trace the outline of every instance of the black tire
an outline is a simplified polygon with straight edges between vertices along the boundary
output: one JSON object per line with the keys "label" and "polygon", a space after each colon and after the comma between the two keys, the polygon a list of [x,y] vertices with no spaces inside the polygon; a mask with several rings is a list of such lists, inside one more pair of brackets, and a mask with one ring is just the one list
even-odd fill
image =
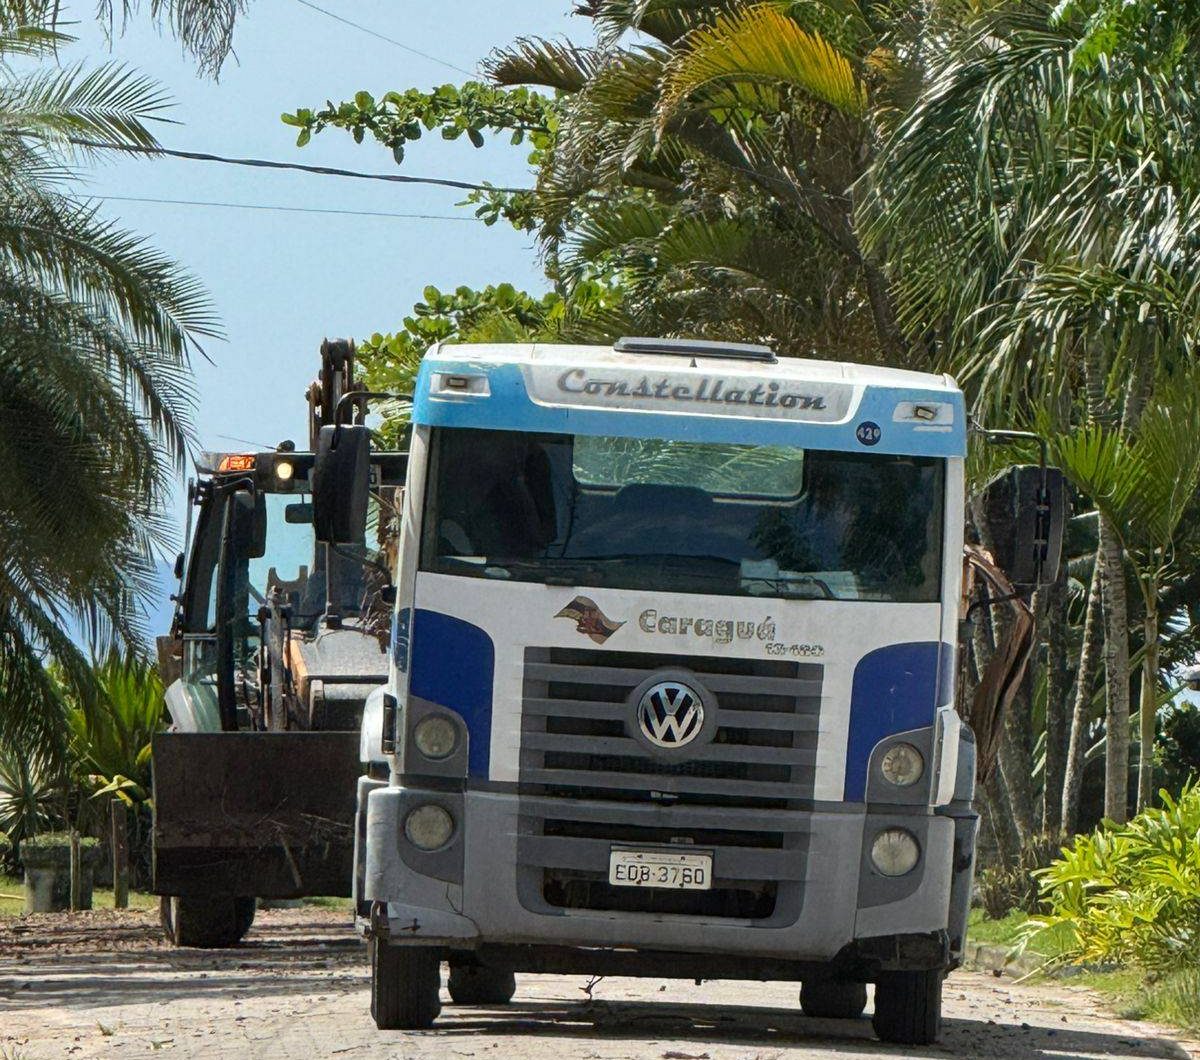
{"label": "black tire", "polygon": [[235,927],[237,934],[237,941],[241,940],[253,925],[257,910],[257,899],[252,897],[236,897],[234,903]]}
{"label": "black tire", "polygon": [[160,899],[160,919],[166,939],[175,946],[210,949],[231,947],[239,943],[251,926],[255,917],[256,903],[255,898],[235,897],[203,898],[194,897],[165,896]]}
{"label": "black tire", "polygon": [[436,949],[409,945],[394,946],[372,939],[369,945],[372,973],[371,996],[371,1013],[378,1030],[426,1029],[433,1024],[441,1010],[439,993],[441,984],[440,955]]}
{"label": "black tire", "polygon": [[457,965],[450,968],[448,990],[455,1004],[488,1006],[509,1004],[515,994],[516,984],[514,972],[508,970],[475,965]]}
{"label": "black tire", "polygon": [[833,979],[803,980],[800,993],[800,1005],[804,1014],[811,1018],[855,1019],[862,1015],[867,1003],[867,992],[865,983]]}
{"label": "black tire", "polygon": [[881,1041],[905,1045],[924,1046],[936,1042],[941,1030],[941,1002],[943,970],[936,969],[927,971],[881,972],[876,982],[874,1012],[872,1022],[875,1033]]}

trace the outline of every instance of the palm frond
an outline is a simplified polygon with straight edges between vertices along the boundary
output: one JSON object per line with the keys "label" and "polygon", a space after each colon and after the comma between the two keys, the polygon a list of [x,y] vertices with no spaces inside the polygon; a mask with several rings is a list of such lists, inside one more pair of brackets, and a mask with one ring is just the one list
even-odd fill
{"label": "palm frond", "polygon": [[634,0],[593,0],[577,7],[578,12],[592,19],[601,46],[610,49],[616,46],[621,38],[631,33],[645,34],[664,44],[674,43],[699,26],[710,24],[720,13],[734,10],[743,5],[738,0]]}
{"label": "palm frond", "polygon": [[850,60],[821,35],[806,30],[772,4],[763,4],[718,17],[711,26],[695,30],[685,38],[682,49],[666,71],[660,105],[660,120],[664,123],[688,100],[709,86],[736,84],[788,85],[852,118],[862,118],[867,113],[868,92]]}
{"label": "palm frond", "polygon": [[509,47],[497,50],[482,63],[485,73],[498,84],[507,86],[526,85],[539,85],[570,93],[580,91],[599,65],[600,59],[593,51],[567,43],[535,38],[522,38]]}
{"label": "palm frond", "polygon": [[164,120],[163,113],[170,105],[168,97],[148,78],[120,65],[108,65],[89,70],[81,66],[40,72],[0,85],[0,131],[44,138],[69,139],[75,137],[93,140],[104,145],[154,147],[157,142],[147,127],[146,122]]}
{"label": "palm frond", "polygon": [[234,29],[237,21],[249,8],[249,0],[98,0],[98,14],[107,20],[112,33],[118,20],[124,23],[145,9],[156,24],[169,30],[181,43],[185,51],[198,59],[202,71],[216,76],[233,50]]}

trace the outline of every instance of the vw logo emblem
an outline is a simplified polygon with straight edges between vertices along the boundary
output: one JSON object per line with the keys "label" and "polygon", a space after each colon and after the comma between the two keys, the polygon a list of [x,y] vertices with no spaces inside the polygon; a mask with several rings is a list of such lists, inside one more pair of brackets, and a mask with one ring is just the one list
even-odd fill
{"label": "vw logo emblem", "polygon": [[636,713],[638,726],[645,739],[654,746],[666,749],[681,748],[692,742],[704,728],[704,707],[699,693],[687,684],[674,680],[662,680],[645,689],[637,704]]}

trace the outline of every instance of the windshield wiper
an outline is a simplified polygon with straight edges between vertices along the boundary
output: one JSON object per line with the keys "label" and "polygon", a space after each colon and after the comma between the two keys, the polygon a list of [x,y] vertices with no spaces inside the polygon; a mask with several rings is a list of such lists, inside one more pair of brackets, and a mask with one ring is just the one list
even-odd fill
{"label": "windshield wiper", "polygon": [[[723,556],[650,553],[628,553],[607,556],[567,557],[545,557],[533,560],[513,558],[483,557],[443,557],[444,560],[466,564],[486,574],[491,571],[534,573],[543,584],[567,586],[577,585],[581,577],[601,573],[612,564],[621,563],[648,566],[656,570],[713,585],[728,585],[732,588],[739,584],[758,583],[768,586],[781,598],[840,600],[826,581],[811,575],[740,575],[740,562]],[[809,587],[819,592],[820,596],[800,592],[798,587]],[[728,568],[724,570],[694,568],[698,564]]]}
{"label": "windshield wiper", "polygon": [[[840,599],[826,582],[822,579],[809,575],[800,575],[756,576],[746,575],[742,577],[742,582],[756,582],[765,584],[771,587],[773,591],[781,595],[785,594],[790,587],[799,586],[810,586],[819,590],[823,599],[832,600]],[[806,599],[813,599],[817,597],[796,593],[793,598]]]}
{"label": "windshield wiper", "polygon": [[[490,571],[534,573],[544,584],[569,586],[574,584],[580,574],[595,573],[599,570],[598,564],[590,560],[581,560],[559,557],[549,557],[532,560],[483,557],[482,562],[469,564],[491,578],[495,576]],[[446,559],[463,561],[463,557],[442,557]]]}
{"label": "windshield wiper", "polygon": [[[447,560],[465,563],[489,576],[494,577],[501,573],[534,573],[543,584],[571,586],[590,575],[599,575],[615,564],[625,564],[647,566],[654,570],[712,584],[736,584],[738,563],[725,557],[664,554],[618,554],[620,555],[576,557],[551,556],[534,560],[513,558],[481,557],[471,563],[464,557],[442,557]],[[690,568],[696,562],[704,564],[720,564],[731,568],[728,572]]]}

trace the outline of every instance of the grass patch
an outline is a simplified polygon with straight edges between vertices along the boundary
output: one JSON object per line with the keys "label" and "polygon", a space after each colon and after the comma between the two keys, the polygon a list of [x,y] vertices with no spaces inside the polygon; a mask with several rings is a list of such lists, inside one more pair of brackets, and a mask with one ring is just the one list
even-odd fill
{"label": "grass patch", "polygon": [[[21,915],[24,911],[24,884],[19,878],[0,874],[0,917]],[[136,910],[148,910],[157,909],[159,901],[158,896],[142,892],[131,891],[129,895],[129,908]],[[112,888],[95,887],[93,891],[93,909],[109,909],[114,908]]]}
{"label": "grass patch", "polygon": [[1121,1019],[1153,1020],[1192,1032],[1200,1031],[1200,970],[1187,970],[1160,975],[1140,969],[1124,968],[1119,970],[1100,972],[1085,971],[1074,981],[1101,994]]}
{"label": "grass patch", "polygon": [[[969,942],[983,943],[1011,950],[1021,941],[1022,929],[1030,918],[1023,910],[1013,910],[1001,919],[989,919],[981,908],[972,908],[969,913],[967,937]],[[1062,954],[1063,943],[1055,938],[1055,932],[1049,931],[1041,934],[1025,946],[1022,952],[1034,957],[1049,958]]]}
{"label": "grass patch", "polygon": [[[1137,968],[1120,968],[1106,971],[1081,970],[1069,979],[1071,983],[1086,987],[1101,995],[1115,1014],[1122,1019],[1156,1021],[1192,1032],[1200,1031],[1200,969],[1160,975]],[[1016,945],[1026,914],[1017,910],[998,920],[988,919],[980,908],[971,909],[968,924],[968,937],[970,941],[1010,948]]]}
{"label": "grass patch", "polygon": [[11,876],[0,874],[0,916],[6,916],[15,915],[23,911],[24,906],[23,887],[22,881]]}
{"label": "grass patch", "polygon": [[[24,885],[21,878],[0,874],[0,918],[18,916],[24,914]],[[353,901],[349,898],[325,896],[303,898],[303,905],[342,912],[348,915],[353,912]],[[143,892],[131,891],[129,895],[129,908],[136,910],[158,910],[159,896]],[[114,909],[112,888],[96,886],[93,891],[93,909]],[[4,1060],[3,1054],[0,1054],[0,1060]]]}
{"label": "grass patch", "polygon": [[972,908],[969,914],[967,935],[968,941],[1008,947],[1016,945],[1021,927],[1027,919],[1027,915],[1019,910],[1010,911],[1003,919],[988,919],[981,908]]}
{"label": "grass patch", "polygon": [[353,899],[346,897],[322,896],[310,896],[301,900],[305,906],[327,909],[348,913],[352,913],[354,909]]}

